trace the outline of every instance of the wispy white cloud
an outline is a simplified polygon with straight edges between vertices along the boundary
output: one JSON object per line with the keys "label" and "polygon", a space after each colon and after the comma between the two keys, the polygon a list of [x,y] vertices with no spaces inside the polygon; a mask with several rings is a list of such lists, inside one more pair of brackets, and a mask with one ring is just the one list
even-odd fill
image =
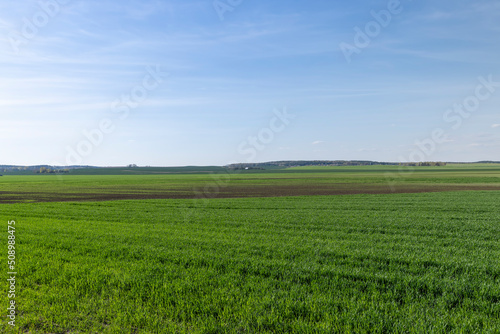
{"label": "wispy white cloud", "polygon": [[442,20],[451,18],[454,15],[450,12],[436,11],[432,12],[431,12],[424,15],[421,17],[430,20]]}

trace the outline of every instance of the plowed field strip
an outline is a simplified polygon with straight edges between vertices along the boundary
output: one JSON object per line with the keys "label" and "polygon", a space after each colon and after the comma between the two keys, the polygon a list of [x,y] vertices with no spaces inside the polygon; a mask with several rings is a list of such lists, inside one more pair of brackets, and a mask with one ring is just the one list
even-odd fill
{"label": "plowed field strip", "polygon": [[165,191],[139,192],[134,192],[133,188],[126,190],[122,193],[108,192],[104,188],[102,192],[68,193],[28,192],[0,192],[0,203],[39,202],[95,201],[103,201],[141,199],[191,199],[203,197],[212,198],[271,197],[296,196],[331,195],[374,194],[409,193],[486,190],[500,190],[500,185],[456,184],[411,184],[395,185],[391,187],[387,184],[343,184],[278,185],[268,186],[264,185],[211,187],[204,192],[202,188],[179,190],[172,192],[167,189]]}

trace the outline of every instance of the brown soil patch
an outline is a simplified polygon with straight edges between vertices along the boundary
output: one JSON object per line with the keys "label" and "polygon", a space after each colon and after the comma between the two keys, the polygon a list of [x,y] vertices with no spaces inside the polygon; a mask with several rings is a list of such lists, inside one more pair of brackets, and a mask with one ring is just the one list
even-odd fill
{"label": "brown soil patch", "polygon": [[337,195],[370,194],[413,193],[455,191],[500,190],[500,185],[454,184],[435,184],[431,185],[413,184],[395,185],[391,188],[387,183],[375,184],[343,183],[337,184],[282,185],[267,186],[263,185],[218,187],[209,185],[205,188],[187,189],[181,192],[174,192],[134,193],[132,188],[129,193],[43,193],[31,192],[27,193],[9,192],[0,192],[0,203],[43,202],[93,201],[130,200],[153,199],[184,199],[207,198],[228,198],[261,197],[303,196],[320,195]]}

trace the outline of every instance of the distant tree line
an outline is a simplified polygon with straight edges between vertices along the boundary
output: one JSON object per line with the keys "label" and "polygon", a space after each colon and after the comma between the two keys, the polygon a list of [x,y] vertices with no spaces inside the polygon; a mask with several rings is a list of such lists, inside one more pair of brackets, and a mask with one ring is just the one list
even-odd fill
{"label": "distant tree line", "polygon": [[349,160],[351,161],[343,160],[336,160],[332,161],[322,160],[307,160],[303,161],[277,161],[261,163],[242,163],[232,164],[225,167],[232,169],[264,169],[276,167],[286,167],[284,168],[293,167],[316,166],[357,166],[380,165],[397,165],[397,163],[383,162],[367,161]]}
{"label": "distant tree line", "polygon": [[438,166],[445,166],[448,164],[445,162],[421,162],[417,163],[403,163],[399,165],[406,166],[429,166],[433,167]]}
{"label": "distant tree line", "polygon": [[36,175],[37,174],[63,174],[68,173],[71,171],[68,169],[55,169],[44,167],[42,167],[37,170],[34,171]]}
{"label": "distant tree line", "polygon": [[447,162],[419,162],[405,163],[383,162],[372,161],[356,160],[335,160],[331,161],[325,160],[305,160],[303,161],[277,161],[261,163],[239,163],[227,165],[226,168],[234,170],[255,169],[270,169],[278,167],[284,168],[310,166],[362,166],[381,165],[388,166],[392,165],[409,166],[446,166]]}
{"label": "distant tree line", "polygon": [[0,169],[4,172],[15,171],[25,171],[29,169],[28,167],[17,167],[4,166],[4,168]]}

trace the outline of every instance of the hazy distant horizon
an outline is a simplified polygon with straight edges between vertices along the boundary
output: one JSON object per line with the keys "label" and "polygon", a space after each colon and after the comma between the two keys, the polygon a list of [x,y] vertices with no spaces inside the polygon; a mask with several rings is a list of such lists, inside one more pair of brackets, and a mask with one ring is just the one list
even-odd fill
{"label": "hazy distant horizon", "polygon": [[[144,165],[138,164],[134,167],[129,167],[130,164],[120,165],[66,165],[36,164],[29,165],[7,164],[1,163],[0,167],[6,166],[23,167],[45,166],[60,167],[75,167],[115,168],[173,168],[196,167],[224,167],[230,165],[230,164],[216,165],[201,165],[203,164],[193,165]],[[343,159],[325,160],[312,160],[302,159],[294,160],[286,159],[284,160],[278,160],[255,162],[248,163],[242,162],[233,162],[232,164],[242,164],[242,165],[249,164],[264,164],[278,162],[293,162],[314,161],[318,162],[341,161],[368,161],[383,164],[397,164],[403,162],[358,159],[348,160]],[[496,164],[500,163],[500,160],[491,160],[472,161],[453,161],[431,160],[425,162],[442,162],[450,164],[462,164],[489,163]],[[407,163],[417,163],[419,162],[413,161]]]}

